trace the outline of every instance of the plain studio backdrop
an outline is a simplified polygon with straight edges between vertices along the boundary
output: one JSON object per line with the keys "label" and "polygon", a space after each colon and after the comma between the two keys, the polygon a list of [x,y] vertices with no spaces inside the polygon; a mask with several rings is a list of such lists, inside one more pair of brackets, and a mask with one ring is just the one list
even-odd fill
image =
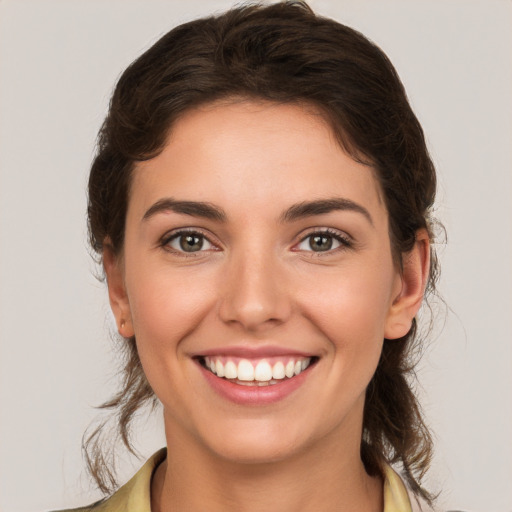
{"label": "plain studio backdrop", "polygon": [[[95,267],[89,256],[86,242],[85,187],[97,131],[105,114],[113,85],[125,66],[176,24],[232,6],[232,0],[158,1],[96,0],[0,0],[0,511],[25,512],[75,506],[93,501],[99,496],[84,473],[81,450],[81,434],[98,413],[92,406],[99,405],[115,389],[115,358],[109,334],[111,324],[104,286],[94,278]],[[504,0],[412,0],[388,1],[310,0],[315,10],[360,30],[384,49],[396,66],[426,133],[439,174],[438,215],[447,227],[449,244],[440,248],[443,269],[441,291],[450,307],[442,333],[430,343],[419,372],[424,408],[435,435],[437,450],[428,481],[432,489],[441,491],[440,507],[479,512],[508,512],[512,510],[512,227],[512,156],[512,2]],[[144,458],[164,444],[162,429],[156,418],[142,419],[136,441]],[[141,462],[127,458],[123,475],[126,479]]]}

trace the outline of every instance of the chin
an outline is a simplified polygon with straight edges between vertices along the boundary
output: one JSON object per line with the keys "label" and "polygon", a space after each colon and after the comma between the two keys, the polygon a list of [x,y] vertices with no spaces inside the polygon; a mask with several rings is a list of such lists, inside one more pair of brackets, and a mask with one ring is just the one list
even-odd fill
{"label": "chin", "polygon": [[284,446],[281,444],[273,442],[273,443],[266,442],[262,443],[248,441],[244,443],[228,443],[215,452],[216,454],[227,462],[249,465],[272,464],[291,458],[295,454],[297,450],[290,446]]}
{"label": "chin", "polygon": [[279,462],[291,458],[302,450],[307,443],[300,434],[281,424],[271,425],[264,421],[258,421],[256,426],[254,421],[249,424],[245,422],[239,422],[223,431],[221,435],[214,438],[204,439],[210,446],[211,451],[224,460],[242,464],[266,464]]}

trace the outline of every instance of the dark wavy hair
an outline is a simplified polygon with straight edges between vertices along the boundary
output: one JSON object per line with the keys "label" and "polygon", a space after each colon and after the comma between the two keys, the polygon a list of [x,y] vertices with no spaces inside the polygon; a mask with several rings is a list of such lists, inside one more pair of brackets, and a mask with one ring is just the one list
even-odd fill
{"label": "dark wavy hair", "polygon": [[[404,88],[392,64],[381,50],[360,33],[335,21],[317,15],[303,2],[288,1],[270,5],[250,4],[178,26],[165,35],[128,67],[119,79],[111,100],[109,111],[99,134],[98,149],[90,173],[88,196],[88,213],[90,242],[100,261],[106,239],[116,255],[122,252],[128,198],[134,163],[155,157],[162,149],[173,126],[182,114],[200,105],[222,99],[259,99],[277,103],[310,105],[319,111],[331,127],[341,147],[353,158],[372,167],[379,182],[389,215],[389,231],[395,262],[400,266],[402,255],[413,248],[417,229],[427,228],[432,242],[434,221],[431,214],[436,188],[435,170],[427,149],[423,131],[408,102]],[[415,364],[423,342],[417,337],[417,327],[415,319],[409,333],[399,340],[385,340],[377,369],[367,389],[364,411],[361,457],[369,474],[381,474],[382,462],[401,463],[406,479],[414,492],[430,501],[432,496],[421,486],[421,479],[428,468],[432,452],[432,440],[413,390]],[[157,400],[143,373],[133,337],[124,341],[123,380],[119,392],[101,407],[112,411],[120,438],[129,450],[134,451],[130,437],[130,428],[137,411],[146,404],[155,406]],[[84,449],[89,470],[103,491],[108,492],[116,487],[115,471],[107,454],[110,444],[104,443],[105,423],[84,436]],[[431,266],[426,294],[434,292],[439,269],[435,252],[431,246]]]}

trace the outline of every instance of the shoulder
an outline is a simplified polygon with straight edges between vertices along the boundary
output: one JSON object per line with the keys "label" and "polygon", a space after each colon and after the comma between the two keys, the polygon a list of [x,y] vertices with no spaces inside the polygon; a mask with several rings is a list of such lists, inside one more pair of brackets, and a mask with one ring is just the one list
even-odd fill
{"label": "shoulder", "polygon": [[155,453],[126,484],[119,488],[115,493],[108,497],[89,505],[83,507],[58,511],[54,512],[125,512],[128,510],[137,510],[137,512],[151,512],[150,499],[151,480],[155,469],[165,458],[167,452],[165,448]]}

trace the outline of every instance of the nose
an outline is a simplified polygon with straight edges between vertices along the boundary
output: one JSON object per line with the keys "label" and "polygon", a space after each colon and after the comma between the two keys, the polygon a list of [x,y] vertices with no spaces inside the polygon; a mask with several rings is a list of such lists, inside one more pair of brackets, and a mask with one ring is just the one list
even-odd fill
{"label": "nose", "polygon": [[282,264],[275,255],[250,252],[245,252],[238,255],[233,255],[226,267],[221,288],[221,297],[219,309],[219,315],[222,321],[228,324],[242,326],[246,331],[256,332],[265,331],[272,327],[286,322],[290,316],[292,309],[289,290],[287,286]]}

